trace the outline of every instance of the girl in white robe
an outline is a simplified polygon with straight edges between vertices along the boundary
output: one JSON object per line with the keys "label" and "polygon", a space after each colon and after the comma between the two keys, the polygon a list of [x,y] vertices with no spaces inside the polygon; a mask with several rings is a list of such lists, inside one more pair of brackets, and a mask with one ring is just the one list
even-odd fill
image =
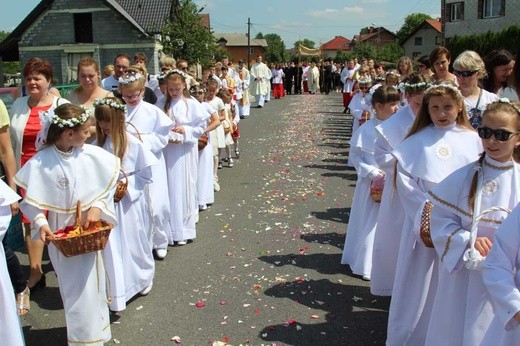
{"label": "girl in white robe", "polygon": [[198,211],[197,192],[198,158],[198,140],[204,131],[209,115],[199,102],[190,97],[189,93],[186,89],[185,74],[178,70],[171,70],[166,74],[167,92],[165,104],[161,106],[169,117],[174,121],[174,126],[170,133],[169,143],[164,152],[167,166],[168,186],[168,193],[171,204],[170,219],[172,230],[169,238],[180,246],[196,238],[196,219]]}
{"label": "girl in white robe", "polygon": [[153,256],[153,246],[151,234],[151,215],[147,209],[145,194],[145,189],[151,180],[151,167],[159,161],[152,152],[145,148],[143,143],[133,136],[127,133],[125,127],[125,115],[126,107],[115,98],[106,98],[95,101],[95,111],[97,139],[95,144],[103,148],[121,159],[121,167],[120,180],[127,183],[127,189],[125,195],[115,205],[118,224],[112,231],[105,251],[106,269],[110,280],[111,310],[117,312],[124,310],[126,306],[126,302],[138,293],[148,289],[153,283],[155,264]]}
{"label": "girl in white robe", "polygon": [[396,178],[396,192],[405,212],[405,217],[400,242],[396,273],[389,314],[387,337],[387,345],[420,345],[424,344],[437,282],[437,264],[435,251],[418,241],[413,225],[416,214],[424,201],[424,194],[455,170],[477,159],[482,147],[478,135],[469,124],[460,92],[454,86],[441,84],[427,89],[418,115],[407,137],[392,153],[398,160]]}
{"label": "girl in white robe", "polygon": [[376,222],[380,204],[372,199],[370,193],[372,185],[379,184],[382,188],[386,173],[378,167],[374,159],[374,146],[376,138],[376,132],[375,127],[387,119],[397,111],[400,94],[393,88],[381,87],[374,94],[372,100],[375,111],[375,116],[360,127],[351,140],[351,157],[358,176],[349,221],[341,263],[349,265],[354,274],[362,276],[364,280],[370,280],[372,261],[372,252]]}
{"label": "girl in white robe", "polygon": [[380,169],[385,170],[385,184],[378,213],[374,239],[371,280],[370,290],[372,294],[380,296],[391,296],[396,269],[399,246],[404,217],[404,211],[400,201],[395,193],[394,174],[396,160],[392,152],[405,138],[413,123],[422,103],[424,92],[431,84],[431,78],[425,77],[418,73],[414,73],[410,77],[409,81],[405,86],[405,95],[407,99],[407,105],[401,108],[388,120],[376,126],[377,137],[375,143],[374,158]]}
{"label": "girl in white robe", "polygon": [[[0,339],[4,345],[24,345],[24,339],[19,316],[18,316],[15,297],[13,293],[13,289],[7,267],[6,259],[3,247],[0,247],[0,314],[2,317],[2,325],[0,329]],[[11,212],[10,204],[18,201],[20,198],[10,187],[0,180],[0,241],[5,237],[12,215]]]}
{"label": "girl in white robe", "polygon": [[[487,208],[500,207],[511,210],[520,200],[520,167],[515,160],[520,160],[520,138],[516,135],[520,129],[520,114],[511,104],[498,102],[489,104],[483,115],[481,128],[479,132],[485,152],[480,160],[456,171],[431,190],[427,197],[434,205],[431,214],[431,240],[440,259],[440,265],[438,287],[434,302],[426,340],[426,345],[481,345],[485,334],[494,316],[491,301],[483,281],[481,271],[468,269],[465,262],[466,254],[469,244],[474,213],[478,215]],[[493,236],[502,219],[508,215],[502,210],[497,210],[486,214],[478,224],[475,249],[479,251],[481,256],[486,256],[493,243]],[[492,133],[497,130],[510,132],[505,141],[497,139]]]}
{"label": "girl in white robe", "polygon": [[517,205],[510,215],[500,226],[495,234],[492,247],[486,258],[483,268],[483,280],[488,290],[493,302],[494,311],[495,315],[489,327],[482,344],[486,345],[507,346],[520,344],[520,273],[518,269],[520,266],[520,233],[518,232],[520,225],[520,205]]}
{"label": "girl in white robe", "polygon": [[158,257],[162,259],[166,256],[168,244],[173,245],[173,241],[167,237],[171,233],[170,216],[170,202],[166,190],[167,183],[166,168],[163,151],[168,143],[168,135],[174,123],[168,118],[160,108],[143,100],[145,79],[138,70],[129,67],[121,78],[119,89],[127,106],[126,123],[126,130],[144,143],[145,147],[151,151],[158,158],[158,163],[152,166],[152,182],[145,193],[148,204],[149,213],[153,214],[152,225],[152,232],[153,246]]}
{"label": "girl in white robe", "polygon": [[220,125],[220,121],[216,111],[210,104],[204,101],[205,90],[197,85],[190,88],[190,94],[201,103],[201,104],[208,113],[209,117],[207,126],[204,130],[204,132],[207,136],[208,142],[204,149],[199,150],[199,162],[198,166],[197,195],[199,210],[203,210],[207,209],[207,206],[214,203],[214,188],[213,184],[214,180],[213,169],[213,150],[210,136],[207,134]]}
{"label": "girl in white robe", "polygon": [[[120,159],[97,146],[83,144],[90,135],[89,128],[90,123],[85,124],[90,115],[79,106],[71,104],[64,104],[51,111],[42,113],[42,129],[39,136],[46,145],[20,169],[14,179],[17,185],[27,190],[19,209],[32,220],[32,237],[47,242],[54,238],[53,231],[75,224],[76,202],[81,201],[83,226],[85,230],[101,219],[115,224],[116,220],[113,200],[115,188],[120,168]],[[105,271],[101,251],[87,253],[67,258],[51,243],[48,248],[49,256],[57,276],[66,318],[68,345],[101,345],[111,339],[111,334],[105,282]]]}

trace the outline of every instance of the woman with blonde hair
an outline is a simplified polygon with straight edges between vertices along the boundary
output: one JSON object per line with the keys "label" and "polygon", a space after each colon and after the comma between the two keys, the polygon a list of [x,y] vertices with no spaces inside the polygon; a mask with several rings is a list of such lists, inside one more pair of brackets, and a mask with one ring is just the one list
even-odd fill
{"label": "woman with blonde hair", "polygon": [[474,128],[478,128],[482,121],[482,114],[488,104],[499,99],[497,95],[489,92],[480,87],[479,81],[487,75],[485,65],[483,60],[476,52],[467,50],[460,54],[455,60],[453,64],[454,70],[453,72],[456,77],[460,91],[464,98],[464,103],[471,123]]}

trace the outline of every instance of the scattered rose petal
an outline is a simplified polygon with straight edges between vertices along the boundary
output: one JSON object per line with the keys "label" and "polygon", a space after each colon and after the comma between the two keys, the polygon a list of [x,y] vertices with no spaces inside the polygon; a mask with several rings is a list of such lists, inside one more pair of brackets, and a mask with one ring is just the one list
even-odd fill
{"label": "scattered rose petal", "polygon": [[171,338],[171,341],[173,341],[177,344],[180,344],[182,342],[180,337],[179,336],[175,336]]}
{"label": "scattered rose petal", "polygon": [[356,302],[364,300],[362,298],[355,296],[351,299],[354,300]]}
{"label": "scattered rose petal", "polygon": [[315,314],[314,314],[310,316],[312,319],[318,319],[319,317],[319,315]]}
{"label": "scattered rose petal", "polygon": [[205,306],[205,302],[203,301],[198,301],[195,305],[196,307],[201,308]]}
{"label": "scattered rose petal", "polygon": [[296,328],[297,331],[301,331],[302,327],[299,325],[297,325]]}
{"label": "scattered rose petal", "polygon": [[226,305],[227,303],[227,301],[223,300],[218,303],[221,305]]}

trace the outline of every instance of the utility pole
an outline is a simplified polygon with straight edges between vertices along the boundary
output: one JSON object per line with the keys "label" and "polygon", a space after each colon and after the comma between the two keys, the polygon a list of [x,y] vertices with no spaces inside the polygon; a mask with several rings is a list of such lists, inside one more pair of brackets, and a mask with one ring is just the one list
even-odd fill
{"label": "utility pole", "polygon": [[247,38],[247,66],[249,70],[250,68],[250,28],[251,26],[250,17],[248,17],[248,21],[247,23],[248,27]]}

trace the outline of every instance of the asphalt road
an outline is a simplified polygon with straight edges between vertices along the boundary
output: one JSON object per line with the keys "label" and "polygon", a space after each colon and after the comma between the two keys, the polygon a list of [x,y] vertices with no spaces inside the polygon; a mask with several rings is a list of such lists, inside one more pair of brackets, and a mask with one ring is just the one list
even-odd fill
{"label": "asphalt road", "polygon": [[[370,295],[368,284],[352,274],[340,261],[356,178],[355,172],[346,166],[350,128],[350,117],[341,113],[341,95],[334,93],[329,95],[291,95],[279,100],[273,100],[261,109],[252,109],[252,115],[241,122],[241,157],[232,168],[225,167],[219,171],[222,190],[216,194],[216,203],[201,214],[195,242],[181,247],[170,247],[166,259],[156,262],[156,273],[153,290],[147,297],[137,297],[129,303],[121,319],[112,324],[112,345],[175,345],[173,337],[178,336],[182,345],[373,345],[384,344],[389,300]],[[56,280],[50,264],[46,259],[47,288],[32,295],[31,312],[22,319],[27,345],[66,345],[65,320]],[[22,263],[27,264],[26,255],[18,253]]]}

